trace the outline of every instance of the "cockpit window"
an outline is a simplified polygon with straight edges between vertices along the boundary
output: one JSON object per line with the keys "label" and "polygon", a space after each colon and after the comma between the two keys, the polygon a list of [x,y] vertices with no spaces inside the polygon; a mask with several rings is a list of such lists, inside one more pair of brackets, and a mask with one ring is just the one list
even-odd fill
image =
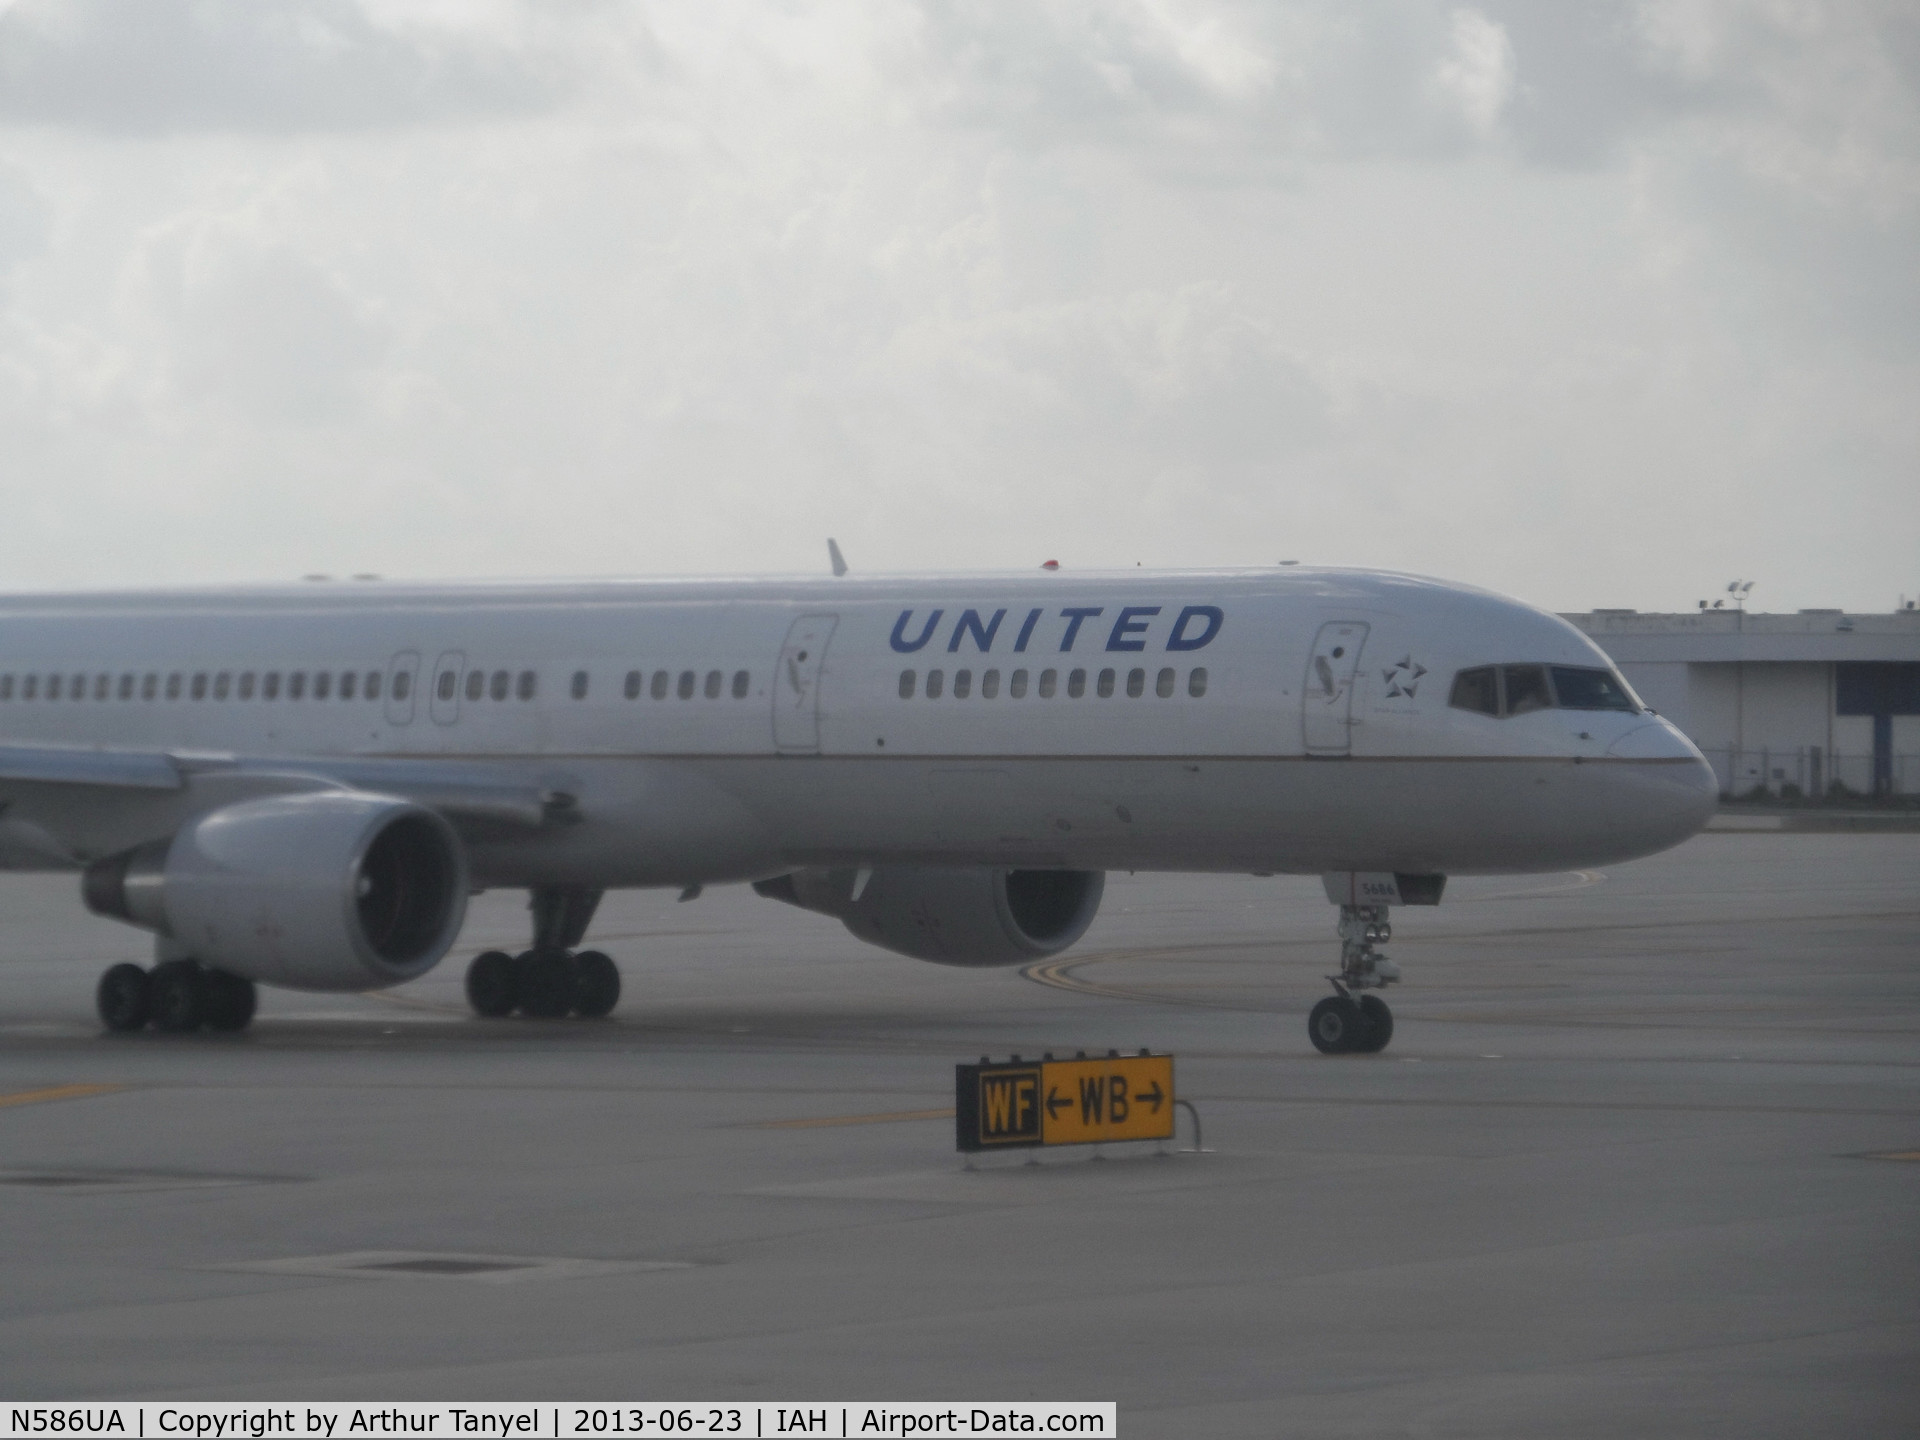
{"label": "cockpit window", "polygon": [[1552,707],[1553,702],[1546,678],[1546,667],[1535,665],[1502,666],[1505,692],[1505,714],[1514,716]]}
{"label": "cockpit window", "polygon": [[1461,671],[1456,675],[1449,702],[1452,707],[1497,717],[1500,712],[1496,667],[1487,666]]}
{"label": "cockpit window", "polygon": [[1481,714],[1508,717],[1548,708],[1589,711],[1612,710],[1636,713],[1643,706],[1617,672],[1600,668],[1532,665],[1478,666],[1456,673],[1449,701],[1451,707]]}
{"label": "cockpit window", "polygon": [[1558,666],[1551,669],[1554,692],[1559,707],[1573,710],[1637,712],[1641,708],[1637,699],[1618,676],[1607,670]]}

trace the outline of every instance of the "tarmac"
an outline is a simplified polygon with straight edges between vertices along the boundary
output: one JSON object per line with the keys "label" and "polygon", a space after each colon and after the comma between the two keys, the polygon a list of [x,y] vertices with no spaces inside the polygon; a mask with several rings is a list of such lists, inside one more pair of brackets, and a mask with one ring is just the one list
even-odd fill
{"label": "tarmac", "polygon": [[[241,1037],[102,1036],[90,1008],[99,970],[147,954],[143,935],[83,913],[73,877],[0,878],[0,1399],[1116,1400],[1124,1436],[1869,1436],[1920,1429],[1920,835],[1710,832],[1667,855],[1598,872],[1452,882],[1440,908],[1395,910],[1395,1041],[1380,1056],[1318,1056],[1303,1023],[1335,961],[1334,917],[1315,878],[1113,876],[1096,927],[1073,952],[1024,972],[943,970],[863,947],[835,923],[736,890],[609,897],[589,940],[622,961],[627,992],[608,1022],[478,1021],[459,988],[468,955],[524,942],[524,896],[481,896],[456,954],[425,979],[385,995],[305,996],[265,990],[255,1028]],[[1172,1142],[963,1160],[953,1149],[953,1066],[981,1058],[1147,1047],[1176,1055],[1177,1087],[1204,1125]]]}

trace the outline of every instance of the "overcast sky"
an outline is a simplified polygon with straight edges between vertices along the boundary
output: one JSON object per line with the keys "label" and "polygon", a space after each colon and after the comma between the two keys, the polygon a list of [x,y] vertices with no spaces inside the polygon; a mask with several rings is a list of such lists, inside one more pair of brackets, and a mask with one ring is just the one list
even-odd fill
{"label": "overcast sky", "polygon": [[470,0],[0,0],[0,588],[294,577],[309,571],[424,576],[823,570],[829,533],[859,569],[1304,563],[1391,565],[1487,585],[1557,609],[1683,607],[1750,577],[1755,609],[1886,608],[1920,587],[1920,8],[1905,0],[1212,3],[1204,0],[864,0],[848,4]]}

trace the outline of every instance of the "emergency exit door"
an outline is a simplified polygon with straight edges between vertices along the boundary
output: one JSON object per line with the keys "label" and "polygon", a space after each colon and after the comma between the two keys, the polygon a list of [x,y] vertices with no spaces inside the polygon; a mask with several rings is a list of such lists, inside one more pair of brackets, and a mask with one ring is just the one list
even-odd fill
{"label": "emergency exit door", "polygon": [[1353,702],[1361,653],[1370,626],[1359,622],[1329,622],[1319,627],[1303,684],[1303,720],[1305,748],[1310,755],[1343,755],[1350,752]]}
{"label": "emergency exit door", "polygon": [[819,685],[826,649],[838,621],[835,615],[807,615],[793,621],[777,663],[772,687],[774,740],[778,751],[789,753],[817,753],[820,747],[819,724]]}

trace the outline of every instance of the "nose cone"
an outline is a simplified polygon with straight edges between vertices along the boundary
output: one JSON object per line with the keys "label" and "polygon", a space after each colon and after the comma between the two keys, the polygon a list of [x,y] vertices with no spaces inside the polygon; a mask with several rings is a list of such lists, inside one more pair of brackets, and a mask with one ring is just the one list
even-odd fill
{"label": "nose cone", "polygon": [[1656,718],[1623,734],[1608,749],[1609,758],[1626,763],[1618,768],[1630,773],[1643,829],[1644,853],[1653,853],[1676,845],[1698,832],[1717,810],[1719,783],[1709,763],[1684,733],[1665,719]]}

